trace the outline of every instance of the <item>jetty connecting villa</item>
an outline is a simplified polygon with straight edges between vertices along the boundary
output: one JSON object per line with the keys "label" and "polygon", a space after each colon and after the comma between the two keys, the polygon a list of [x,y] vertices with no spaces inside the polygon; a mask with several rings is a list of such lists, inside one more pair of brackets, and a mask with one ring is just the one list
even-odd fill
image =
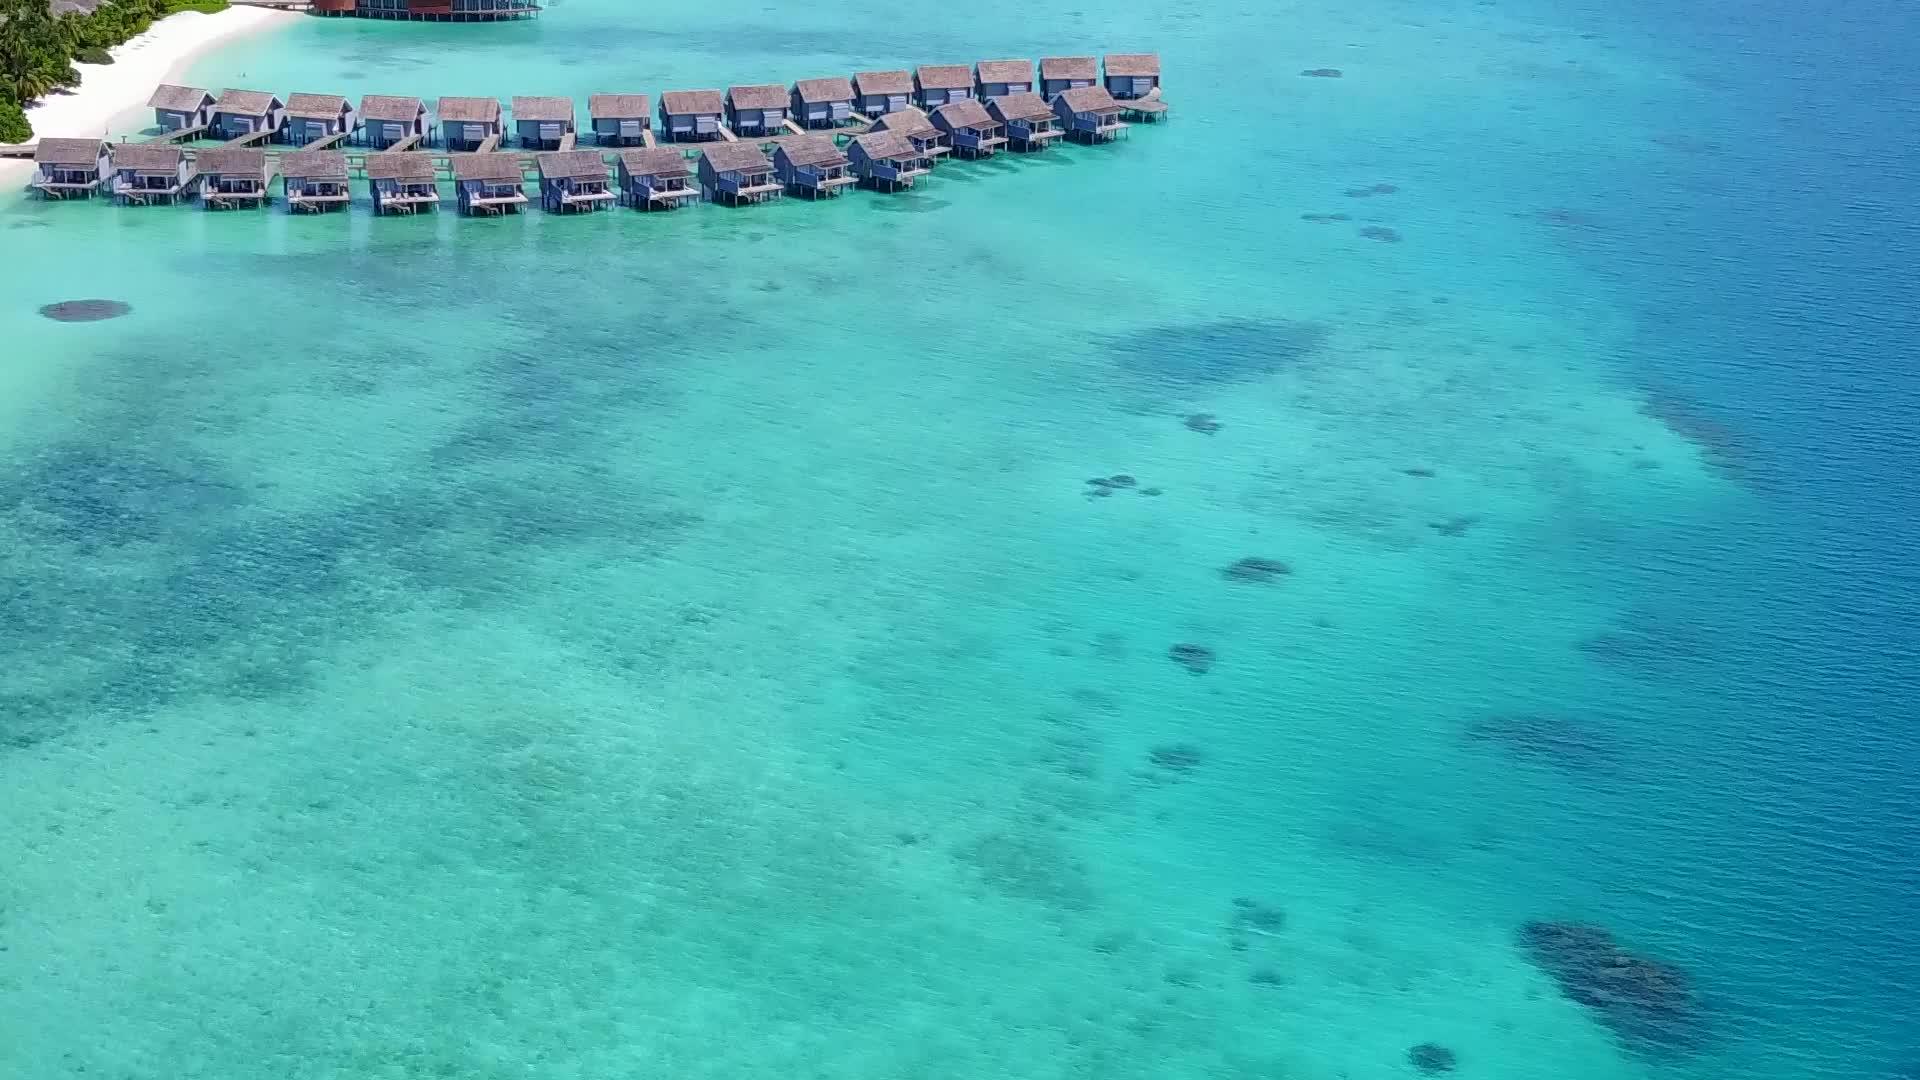
{"label": "jetty connecting villa", "polygon": [[[910,189],[946,156],[971,159],[1043,151],[1059,139],[1099,145],[1126,134],[1130,121],[1155,122],[1167,116],[1156,55],[1113,53],[1100,62],[1089,56],[934,65],[714,89],[598,93],[589,97],[584,127],[574,98],[555,96],[421,98],[367,94],[357,103],[337,94],[162,86],[152,94],[153,132],[140,142],[58,137],[0,150],[0,156],[31,157],[37,166],[29,186],[48,200],[108,196],[123,206],[196,201],[207,209],[260,208],[278,199],[291,213],[322,213],[350,206],[359,180],[376,215],[405,215],[450,204],[469,216],[506,215],[536,203],[552,213],[592,212],[614,206],[664,211],[696,200],[749,206],[790,194],[829,199],[856,185],[885,193]],[[532,7],[515,0],[451,0],[450,10],[508,12]],[[313,0],[380,12],[411,10],[415,0]]]}

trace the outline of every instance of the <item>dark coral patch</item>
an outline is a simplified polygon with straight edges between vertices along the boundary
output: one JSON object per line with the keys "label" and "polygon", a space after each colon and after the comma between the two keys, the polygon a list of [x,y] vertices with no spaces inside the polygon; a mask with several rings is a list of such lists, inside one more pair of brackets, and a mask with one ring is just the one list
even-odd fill
{"label": "dark coral patch", "polygon": [[1228,580],[1243,582],[1266,583],[1291,574],[1291,568],[1287,563],[1269,558],[1251,556],[1240,559],[1220,571]]}
{"label": "dark coral patch", "polygon": [[1283,319],[1227,319],[1208,322],[1170,323],[1111,338],[1105,344],[1106,352],[1117,366],[1138,376],[1178,384],[1218,384],[1263,378],[1297,365],[1318,353],[1329,336],[1327,328],[1316,323]]}
{"label": "dark coral patch", "polygon": [[1220,430],[1224,426],[1211,414],[1201,413],[1187,416],[1184,420],[1184,425],[1188,430],[1211,435]]}
{"label": "dark coral patch", "polygon": [[1453,1051],[1441,1045],[1429,1042],[1416,1045],[1408,1050],[1408,1062],[1419,1072],[1424,1075],[1436,1075],[1453,1071],[1457,1063],[1457,1057]]}
{"label": "dark coral patch", "polygon": [[1607,772],[1616,767],[1618,755],[1613,746],[1589,725],[1573,718],[1554,714],[1519,713],[1490,716],[1471,725],[1463,733],[1468,740],[1496,745],[1516,756],[1539,760],[1560,768],[1578,772]]}
{"label": "dark coral patch", "polygon": [[1429,527],[1441,536],[1456,537],[1465,535],[1472,527],[1480,522],[1480,517],[1476,515],[1459,515],[1439,521],[1427,523]]}
{"label": "dark coral patch", "polygon": [[1399,243],[1402,239],[1402,235],[1396,230],[1383,226],[1365,226],[1359,232],[1362,237],[1385,243]]}
{"label": "dark coral patch", "polygon": [[1148,754],[1149,761],[1156,767],[1170,771],[1184,773],[1197,768],[1204,762],[1204,754],[1198,747],[1185,743],[1159,745],[1152,748]]}
{"label": "dark coral patch", "polygon": [[1192,674],[1197,676],[1207,673],[1216,661],[1216,654],[1207,647],[1192,643],[1179,643],[1170,647],[1168,654],[1170,659],[1185,668]]}
{"label": "dark coral patch", "polygon": [[1370,186],[1348,189],[1344,193],[1347,197],[1356,198],[1364,198],[1397,193],[1399,189],[1396,185],[1389,183],[1376,183]]}
{"label": "dark coral patch", "polygon": [[1321,67],[1304,70],[1300,72],[1301,77],[1316,78],[1332,78],[1336,79],[1344,77],[1341,69]]}
{"label": "dark coral patch", "polygon": [[58,302],[40,307],[39,313],[48,318],[62,322],[90,322],[122,317],[131,313],[131,305],[121,301],[102,299],[81,299]]}
{"label": "dark coral patch", "polygon": [[1751,453],[1731,426],[1705,413],[1698,403],[1677,395],[1656,392],[1649,394],[1641,404],[1640,413],[1660,422],[1675,435],[1692,443],[1709,466],[1733,478],[1747,480],[1753,464]]}
{"label": "dark coral patch", "polygon": [[1530,920],[1519,929],[1519,942],[1534,964],[1551,977],[1567,998],[1592,1010],[1598,1020],[1627,1044],[1639,1050],[1670,1050],[1687,1048],[1698,1040],[1702,1018],[1699,1002],[1687,974],[1674,967],[1621,946],[1607,929],[1587,924]]}
{"label": "dark coral patch", "polygon": [[1344,213],[1303,213],[1300,219],[1314,223],[1326,223],[1347,222],[1352,220],[1351,215]]}

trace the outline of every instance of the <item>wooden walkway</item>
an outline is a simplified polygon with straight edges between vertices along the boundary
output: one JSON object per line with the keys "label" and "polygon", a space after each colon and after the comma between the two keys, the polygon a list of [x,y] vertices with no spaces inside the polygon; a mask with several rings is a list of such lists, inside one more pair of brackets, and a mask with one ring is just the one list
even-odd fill
{"label": "wooden walkway", "polygon": [[289,148],[289,152],[313,151],[332,148],[346,141],[350,133],[342,131],[296,147]]}
{"label": "wooden walkway", "polygon": [[154,143],[181,142],[189,141],[208,130],[205,125],[191,127],[163,132],[146,141]]}
{"label": "wooden walkway", "polygon": [[36,157],[37,153],[37,143],[0,145],[0,158],[21,158],[30,160]]}
{"label": "wooden walkway", "polygon": [[269,128],[250,132],[227,140],[222,143],[222,147],[242,147],[269,139],[277,133]]}
{"label": "wooden walkway", "polygon": [[501,136],[497,134],[493,135],[489,135],[486,139],[482,141],[474,152],[479,153],[488,153],[493,152],[498,149],[501,141]]}
{"label": "wooden walkway", "polygon": [[565,152],[574,150],[576,148],[577,140],[576,134],[572,132],[567,132],[561,139],[557,148],[559,152]]}

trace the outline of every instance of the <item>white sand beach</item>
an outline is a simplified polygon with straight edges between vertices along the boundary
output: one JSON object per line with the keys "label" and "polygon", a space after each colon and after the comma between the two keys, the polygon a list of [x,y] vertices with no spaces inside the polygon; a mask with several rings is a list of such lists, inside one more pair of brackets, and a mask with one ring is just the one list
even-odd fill
{"label": "white sand beach", "polygon": [[[116,135],[145,127],[145,103],[157,85],[180,78],[202,55],[239,36],[263,31],[300,17],[296,14],[252,7],[234,7],[216,14],[185,12],[165,18],[140,35],[111,50],[115,62],[111,65],[74,64],[82,76],[81,84],[70,92],[53,95],[25,110],[37,137],[79,137]],[[32,171],[31,162],[11,160],[0,163],[0,175],[9,185]]]}

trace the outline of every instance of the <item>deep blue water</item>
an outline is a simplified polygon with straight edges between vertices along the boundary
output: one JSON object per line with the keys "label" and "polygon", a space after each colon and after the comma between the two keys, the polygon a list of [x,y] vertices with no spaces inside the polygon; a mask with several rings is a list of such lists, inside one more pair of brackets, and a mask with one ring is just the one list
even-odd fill
{"label": "deep blue water", "polygon": [[1745,1022],[1807,1055],[1807,1071],[1910,1076],[1920,1065],[1920,918],[1920,544],[1920,274],[1920,69],[1912,50],[1920,19],[1913,5],[1879,2],[1821,5],[1770,3],[1573,5],[1567,17],[1604,35],[1624,35],[1696,81],[1706,123],[1679,130],[1662,170],[1590,176],[1592,226],[1563,229],[1565,243],[1637,319],[1636,341],[1619,366],[1718,441],[1750,500],[1725,516],[1639,535],[1620,559],[1619,587],[1648,612],[1648,639],[1625,659],[1665,682],[1662,723],[1694,743],[1685,784],[1648,793],[1650,857],[1627,871],[1598,859],[1592,879],[1615,884],[1601,902],[1652,920],[1691,952]]}

